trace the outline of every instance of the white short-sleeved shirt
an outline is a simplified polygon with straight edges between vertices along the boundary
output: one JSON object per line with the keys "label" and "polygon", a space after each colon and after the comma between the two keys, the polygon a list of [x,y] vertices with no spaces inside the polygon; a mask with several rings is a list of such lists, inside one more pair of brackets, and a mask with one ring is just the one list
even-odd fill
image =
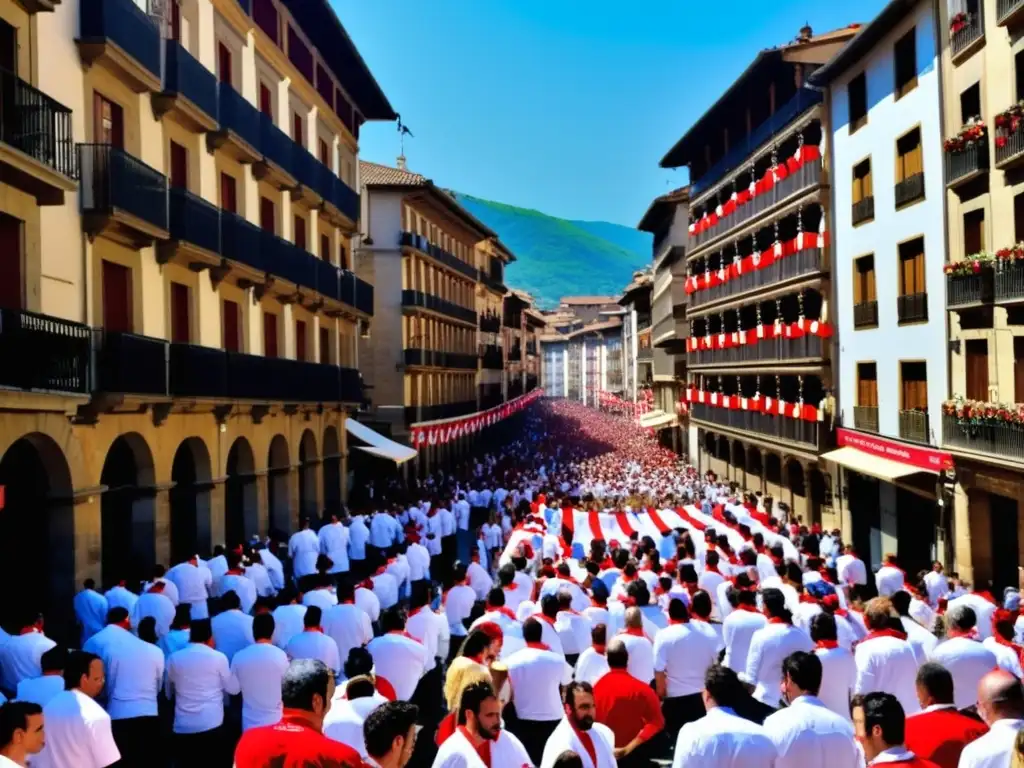
{"label": "white short-sleeved shirt", "polygon": [[634,677],[644,683],[648,684],[654,679],[655,665],[655,659],[653,643],[646,637],[623,632],[616,636],[625,644],[628,654],[628,660],[627,671]]}
{"label": "white short-sleeved shirt", "polygon": [[154,717],[158,715],[158,695],[164,680],[165,661],[164,654],[158,646],[145,642],[123,628],[112,625],[114,631],[109,641],[104,644],[101,655],[106,675],[107,710],[112,719],[126,719],[138,717]]}
{"label": "white short-sleeved shirt", "polygon": [[678,735],[673,761],[673,768],[690,768],[695,765],[704,768],[776,768],[777,750],[763,727],[738,716],[731,708],[715,707],[702,718],[683,726]]}
{"label": "white short-sleeved shirt", "polygon": [[206,732],[222,725],[224,716],[224,694],[239,694],[238,682],[231,675],[227,657],[221,652],[200,643],[190,643],[187,647],[176,652],[168,658],[166,685],[168,696],[174,700],[175,712],[173,729],[175,733],[189,734]]}
{"label": "white short-sleeved shirt", "polygon": [[253,617],[246,614],[237,609],[233,609],[217,615],[211,621],[212,632],[216,649],[225,655],[229,663],[236,652],[250,645],[254,642],[252,629],[253,625]]}
{"label": "white short-sleeved shirt", "polygon": [[266,725],[272,725],[280,721],[282,714],[282,701],[281,680],[289,665],[287,654],[281,649],[269,643],[257,642],[237,652],[230,664],[231,674],[237,683],[242,695],[242,720],[243,730]]}
{"label": "white short-sleeved shirt", "polygon": [[585,682],[593,685],[610,670],[609,664],[605,655],[596,651],[593,647],[589,647],[580,653],[576,663],[574,678],[577,682]]}
{"label": "white short-sleeved shirt", "polygon": [[572,669],[561,654],[535,647],[526,647],[509,656],[505,661],[507,667],[518,718],[529,721],[552,721],[561,719],[564,713],[560,693],[560,685],[568,685],[572,680]]}
{"label": "white short-sleeved shirt", "polygon": [[842,647],[834,648],[818,648],[815,652],[822,666],[822,681],[819,693],[819,697],[825,706],[831,711],[849,721],[851,720],[850,705],[856,685],[857,669],[852,652]]}
{"label": "white short-sleeved shirt", "polygon": [[468,618],[477,599],[473,588],[463,584],[453,586],[445,596],[444,607],[453,637],[465,637],[469,632],[463,623],[464,619]]}
{"label": "white short-sleeved shirt", "polygon": [[78,768],[104,768],[120,760],[121,756],[112,736],[110,716],[99,704],[78,689],[64,691],[53,697],[43,711],[46,734],[46,746],[33,760],[35,768],[64,768],[69,765]]}
{"label": "white short-sleeved shirt", "polygon": [[278,647],[283,649],[293,637],[304,630],[304,619],[307,606],[300,604],[293,603],[279,606],[273,611],[275,627],[273,638],[273,643]]}
{"label": "white short-sleeved shirt", "polygon": [[29,702],[45,707],[53,697],[64,690],[63,676],[59,674],[52,674],[23,680],[19,683],[15,698],[17,701]]}
{"label": "white short-sleeved shirt", "polygon": [[697,631],[688,623],[671,625],[658,631],[653,646],[655,672],[666,673],[666,698],[674,698],[698,693],[704,689],[704,680],[706,672],[717,660],[717,641],[713,635]]}
{"label": "white short-sleeved shirt", "polygon": [[790,706],[768,716],[763,723],[764,730],[780,754],[774,768],[805,768],[809,766],[827,766],[831,768],[860,768],[863,763],[862,754],[855,743],[852,723],[828,709],[818,697],[806,695],[795,699]]}
{"label": "white short-sleeved shirt", "polygon": [[334,605],[324,614],[321,623],[324,633],[333,639],[337,646],[342,666],[353,648],[367,644],[373,637],[373,631],[369,616],[353,602]]}
{"label": "white short-sleeved shirt", "polygon": [[397,700],[410,700],[425,670],[427,650],[425,645],[417,639],[397,633],[388,633],[372,640],[367,647],[373,658],[376,675],[385,679],[393,686]]}
{"label": "white short-sleeved shirt", "polygon": [[342,670],[342,663],[336,642],[329,636],[319,631],[310,631],[306,630],[295,635],[287,645],[285,650],[290,659],[316,659],[322,662],[337,675]]}
{"label": "white short-sleeved shirt", "polygon": [[983,676],[998,666],[997,659],[994,653],[977,640],[964,637],[953,637],[938,644],[929,656],[930,660],[940,663],[951,673],[954,685],[954,703],[958,710],[976,705],[978,684]]}

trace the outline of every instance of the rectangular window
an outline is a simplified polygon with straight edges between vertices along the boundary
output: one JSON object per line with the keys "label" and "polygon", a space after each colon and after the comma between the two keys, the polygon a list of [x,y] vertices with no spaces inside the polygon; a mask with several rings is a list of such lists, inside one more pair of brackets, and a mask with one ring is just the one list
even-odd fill
{"label": "rectangular window", "polygon": [[897,100],[917,87],[916,34],[916,27],[910,30],[894,44],[895,74],[895,87]]}
{"label": "rectangular window", "polygon": [[330,330],[324,326],[319,329],[319,345],[320,363],[329,364],[333,362],[333,358],[330,341]]}
{"label": "rectangular window", "polygon": [[874,255],[867,255],[854,260],[854,304],[876,301]]}
{"label": "rectangular window", "polygon": [[926,293],[924,241],[923,236],[899,245],[900,277],[900,296],[906,296]]}
{"label": "rectangular window", "polygon": [[23,309],[23,252],[22,243],[23,221],[4,213],[0,213],[0,308],[15,309]]}
{"label": "rectangular window", "polygon": [[320,138],[319,143],[319,158],[322,163],[329,168],[333,168],[330,157],[330,150],[326,141]]}
{"label": "rectangular window", "polygon": [[322,234],[320,237],[320,258],[325,261],[330,261],[330,239],[328,235]]}
{"label": "rectangular window", "polygon": [[339,246],[339,257],[338,266],[343,269],[349,269],[349,268],[346,250],[344,243],[340,243]]}
{"label": "rectangular window", "polygon": [[264,356],[270,358],[276,358],[279,356],[278,347],[278,319],[276,314],[264,311],[263,318],[264,348]]}
{"label": "rectangular window", "polygon": [[858,390],[858,406],[865,407],[878,407],[877,370],[877,364],[874,362],[863,362],[857,364]]}
{"label": "rectangular window", "polygon": [[980,82],[976,82],[961,93],[960,100],[961,122],[965,125],[971,118],[977,118],[981,116]]}
{"label": "rectangular window", "polygon": [[871,168],[871,162],[870,157],[865,159],[853,167],[852,196],[852,201],[855,205],[866,198],[873,197],[873,192]]}
{"label": "rectangular window", "polygon": [[188,153],[186,148],[174,141],[170,141],[170,176],[169,181],[171,186],[177,188],[184,189],[188,189]]}
{"label": "rectangular window", "polygon": [[97,143],[108,144],[118,148],[124,149],[124,131],[123,110],[121,106],[111,101],[98,92],[94,92],[94,135]]}
{"label": "rectangular window", "polygon": [[260,197],[260,225],[263,230],[272,234],[276,233],[276,214],[274,201],[264,197]]}
{"label": "rectangular window", "polygon": [[294,231],[294,244],[306,251],[307,245],[307,226],[305,221],[301,216],[295,215],[293,223]]}
{"label": "rectangular window", "polygon": [[902,411],[927,411],[927,368],[925,362],[901,362],[902,404]]}
{"label": "rectangular window", "polygon": [[988,401],[989,397],[988,341],[984,339],[971,339],[965,341],[966,395],[969,400]]}
{"label": "rectangular window", "polygon": [[103,321],[104,329],[111,332],[131,332],[133,328],[133,313],[132,276],[130,268],[113,262],[102,260],[102,281]]}
{"label": "rectangular window", "polygon": [[217,73],[219,82],[231,85],[233,81],[232,74],[232,55],[230,49],[222,42],[218,44]]}
{"label": "rectangular window", "polygon": [[1015,54],[1014,60],[1015,80],[1015,87],[1016,99],[1018,102],[1024,99],[1024,51],[1020,51]]}
{"label": "rectangular window", "polygon": [[866,85],[866,78],[863,72],[851,79],[848,86],[849,132],[853,133],[867,123],[868,115]]}
{"label": "rectangular window", "polygon": [[222,171],[220,179],[220,205],[221,209],[233,213],[237,213],[237,196],[236,181],[233,177]]}
{"label": "rectangular window", "polygon": [[923,173],[923,166],[920,128],[915,128],[897,140],[896,175],[895,179],[897,183],[902,182],[916,175]]}
{"label": "rectangular window", "polygon": [[186,344],[190,342],[190,291],[188,286],[175,282],[170,282],[170,301],[171,341],[175,343],[181,343]]}
{"label": "rectangular window", "polygon": [[296,359],[300,361],[307,361],[307,325],[305,321],[301,320],[296,320]]}
{"label": "rectangular window", "polygon": [[293,133],[292,137],[295,142],[301,146],[305,147],[305,134],[304,121],[302,117],[299,113],[293,113]]}
{"label": "rectangular window", "polygon": [[985,248],[984,226],[985,222],[985,213],[984,208],[980,208],[963,214],[964,250],[965,257],[983,252]]}
{"label": "rectangular window", "polygon": [[259,101],[260,111],[264,114],[272,118],[273,116],[273,102],[271,89],[266,84],[261,82],[259,88]]}
{"label": "rectangular window", "polygon": [[16,75],[18,72],[18,47],[17,36],[18,32],[17,28],[3,20],[0,20],[0,67]]}
{"label": "rectangular window", "polygon": [[233,300],[224,299],[222,303],[222,313],[223,325],[222,329],[224,349],[231,352],[242,352],[241,311],[239,304]]}

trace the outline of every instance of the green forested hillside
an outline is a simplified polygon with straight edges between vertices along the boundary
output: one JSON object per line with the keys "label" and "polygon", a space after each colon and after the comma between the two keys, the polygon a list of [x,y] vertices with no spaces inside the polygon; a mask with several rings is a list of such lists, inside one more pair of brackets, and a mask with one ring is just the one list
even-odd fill
{"label": "green forested hillside", "polygon": [[562,295],[612,295],[620,293],[632,277],[633,272],[651,262],[651,235],[609,222],[580,222],[553,217],[538,211],[494,202],[456,193],[459,202],[496,232],[518,258],[506,272],[506,284],[533,294],[543,308],[554,307]]}

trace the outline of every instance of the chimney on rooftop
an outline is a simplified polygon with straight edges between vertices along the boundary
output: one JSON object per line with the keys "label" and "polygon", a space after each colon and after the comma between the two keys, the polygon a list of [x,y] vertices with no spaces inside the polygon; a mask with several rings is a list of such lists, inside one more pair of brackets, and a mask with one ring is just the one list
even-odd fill
{"label": "chimney on rooftop", "polygon": [[808,42],[811,38],[813,34],[813,31],[809,23],[805,23],[805,24],[800,30],[797,39],[798,42]]}
{"label": "chimney on rooftop", "polygon": [[397,164],[397,168],[403,171],[407,171],[407,167],[406,158],[403,153],[403,155],[398,156],[396,163]]}

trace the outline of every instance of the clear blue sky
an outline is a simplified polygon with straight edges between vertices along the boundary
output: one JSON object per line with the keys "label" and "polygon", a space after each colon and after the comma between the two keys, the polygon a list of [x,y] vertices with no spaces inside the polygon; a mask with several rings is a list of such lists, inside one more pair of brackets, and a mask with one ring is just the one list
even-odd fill
{"label": "clear blue sky", "polygon": [[[634,227],[652,198],[686,182],[685,172],[658,168],[659,159],[762,49],[790,41],[806,21],[818,32],[872,19],[887,0],[733,0],[724,3],[689,0],[331,0],[336,11],[396,110],[415,135],[405,147],[410,168],[451,189],[572,219],[607,220]],[[363,159],[393,164],[400,147],[394,124],[364,125],[360,146]]]}

